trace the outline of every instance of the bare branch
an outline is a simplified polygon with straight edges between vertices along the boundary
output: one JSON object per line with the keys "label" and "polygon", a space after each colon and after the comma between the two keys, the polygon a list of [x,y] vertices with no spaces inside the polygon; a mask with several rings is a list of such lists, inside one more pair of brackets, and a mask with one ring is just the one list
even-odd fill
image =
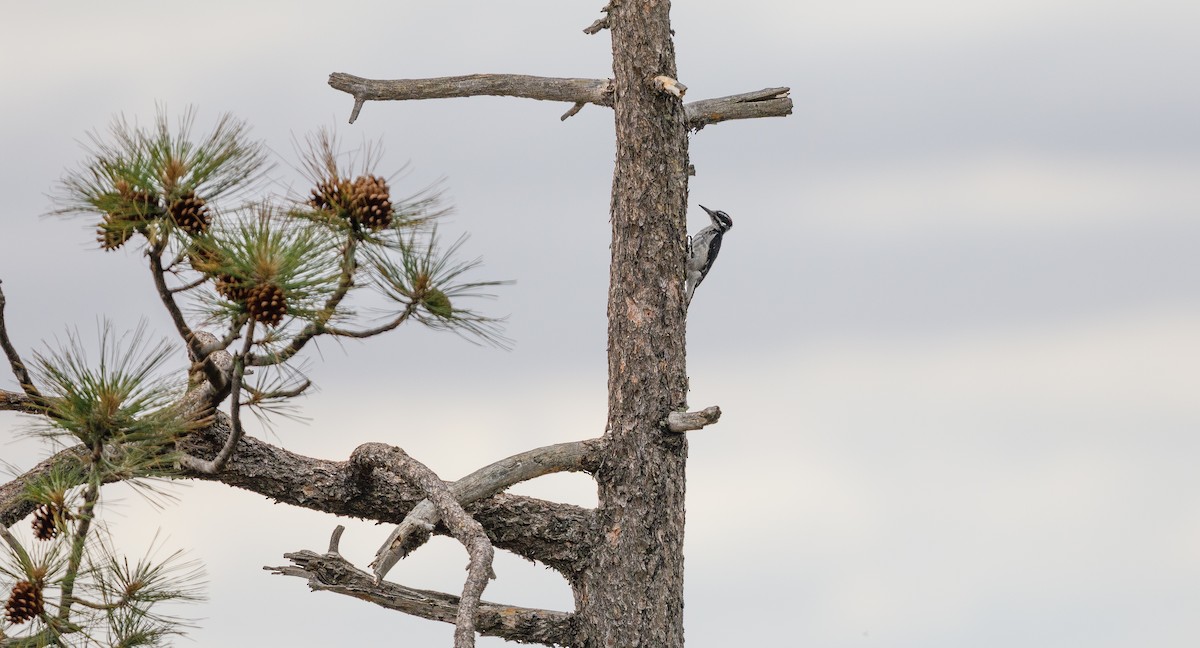
{"label": "bare branch", "polygon": [[378,335],[395,329],[405,322],[416,311],[417,305],[415,302],[407,306],[403,312],[391,321],[374,328],[359,331],[328,326],[323,329],[325,333],[336,336],[361,339]]}
{"label": "bare branch", "polygon": [[551,101],[578,102],[612,106],[612,86],[609,80],[540,77],[536,76],[507,74],[480,74],[422,79],[373,80],[342,73],[332,73],[329,79],[329,86],[350,94],[355,98],[356,106],[350,122],[354,122],[363,101],[432,99],[474,96],[509,96]]}
{"label": "bare branch", "polygon": [[481,595],[489,579],[496,577],[492,569],[494,550],[479,522],[470,517],[456,500],[449,487],[430,469],[397,447],[379,443],[360,445],[351,456],[352,463],[395,472],[418,485],[427,495],[454,536],[469,552],[468,576],[465,582],[456,617],[455,648],[473,648],[475,643],[475,618]]}
{"label": "bare branch", "polygon": [[244,390],[251,395],[251,400],[250,404],[256,404],[262,401],[272,399],[284,399],[296,397],[300,395],[313,385],[309,379],[304,379],[302,383],[292,389],[264,391],[250,386],[243,386]]}
{"label": "bare branch", "polygon": [[172,294],[184,292],[197,288],[205,284],[210,278],[206,275],[190,282],[173,288],[168,288],[168,291]]}
{"label": "bare branch", "polygon": [[[356,568],[335,552],[318,554],[309,550],[285,554],[291,565],[263,568],[275,574],[305,578],[311,590],[333,592],[368,601],[385,608],[436,621],[455,623],[459,615],[460,598],[446,593],[411,588],[388,582],[376,583],[372,575]],[[572,614],[556,611],[518,607],[481,601],[474,618],[475,630],[485,636],[499,637],[509,641],[565,646],[579,645]]]}
{"label": "bare branch", "polygon": [[331,536],[327,553],[336,554],[340,553],[339,550],[340,540],[345,530],[344,525],[337,525],[331,535]]}
{"label": "bare branch", "polygon": [[[578,112],[585,103],[612,107],[613,89],[612,80],[543,77],[505,74],[485,74],[419,79],[376,80],[363,78],[344,73],[332,73],[329,79],[329,86],[352,95],[355,99],[355,108],[350,121],[354,123],[363,102],[368,101],[433,99],[484,95],[521,97],[542,100],[570,102],[575,105],[562,116],[562,121]],[[693,102],[684,106],[688,128],[697,131],[710,124],[731,120],[790,115],[794,104],[788,96],[791,88],[781,87]],[[670,82],[658,81],[659,88],[681,97],[687,87],[663,76]]]}
{"label": "bare branch", "polygon": [[671,412],[668,416],[666,422],[667,430],[674,433],[682,433],[688,431],[701,429],[706,426],[717,422],[722,414],[718,406],[711,406],[697,412]]}
{"label": "bare branch", "polygon": [[601,31],[601,30],[609,28],[609,20],[607,15],[596,20],[592,24],[582,30],[585,34],[594,35]]}
{"label": "bare branch", "polygon": [[595,35],[601,30],[609,28],[609,14],[613,7],[613,3],[611,2],[605,6],[600,10],[606,15],[593,22],[593,23],[583,30],[584,33],[590,35]]}
{"label": "bare branch", "polygon": [[23,391],[37,405],[44,405],[46,401],[33,383],[27,368],[9,337],[5,322],[4,312],[6,301],[2,288],[0,291],[0,345],[8,359],[12,371]]}
{"label": "bare branch", "polygon": [[571,108],[560,117],[560,121],[564,121],[569,118],[580,112],[587,102],[576,102]]}
{"label": "bare branch", "polygon": [[[464,505],[495,495],[515,484],[547,474],[566,471],[590,471],[595,469],[595,460],[603,442],[600,438],[543,447],[512,456],[484,467],[453,483],[449,490],[457,502]],[[440,520],[439,512],[428,499],[417,504],[381,547],[371,565],[378,579],[382,579],[395,564],[427,541],[431,532]]]}
{"label": "bare branch", "polygon": [[769,88],[753,92],[693,102],[685,105],[685,114],[688,128],[697,131],[708,125],[724,121],[765,117],[779,117],[791,114],[793,105],[792,101],[789,97],[790,88]]}

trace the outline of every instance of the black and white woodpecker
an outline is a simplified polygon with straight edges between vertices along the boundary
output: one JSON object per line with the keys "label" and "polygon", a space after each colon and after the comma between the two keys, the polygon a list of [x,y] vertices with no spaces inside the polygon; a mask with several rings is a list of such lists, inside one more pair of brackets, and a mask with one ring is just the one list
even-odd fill
{"label": "black and white woodpecker", "polygon": [[712,224],[702,229],[688,239],[688,254],[686,270],[686,301],[689,305],[694,292],[710,271],[718,255],[724,235],[733,225],[732,218],[724,211],[712,210],[700,205],[710,217]]}

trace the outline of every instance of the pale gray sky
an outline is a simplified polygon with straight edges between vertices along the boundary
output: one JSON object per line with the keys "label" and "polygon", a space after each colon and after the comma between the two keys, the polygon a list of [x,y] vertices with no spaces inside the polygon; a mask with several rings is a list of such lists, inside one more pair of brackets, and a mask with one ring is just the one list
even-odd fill
{"label": "pale gray sky", "polygon": [[[1197,368],[1200,364],[1200,41],[1200,5],[1186,0],[950,2],[705,2],[675,3],[678,66],[690,100],[787,85],[797,106],[789,118],[714,125],[693,136],[691,202],[727,210],[737,223],[692,308],[688,340],[693,406],[721,405],[721,425],[692,435],[689,471],[686,625],[689,645],[921,646],[1194,646],[1200,639],[1200,452]],[[364,344],[324,345],[310,366],[321,391],[300,401],[309,425],[281,421],[270,440],[304,454],[339,459],[366,440],[399,444],[449,479],[531,446],[599,435],[604,421],[607,218],[613,152],[610,111],[593,107],[559,123],[566,106],[500,97],[366,105],[357,125],[347,126],[350,98],[324,85],[333,70],[383,79],[491,72],[608,77],[608,35],[583,36],[601,3],[517,2],[112,2],[8,3],[0,32],[0,194],[5,197],[0,256],[11,336],[26,351],[74,326],[89,335],[101,315],[128,329],[145,317],[160,335],[170,334],[138,255],[94,250],[94,223],[43,217],[54,182],[83,157],[77,141],[119,112],[148,122],[160,102],[174,112],[194,103],[202,127],[227,110],[248,121],[280,159],[278,192],[295,182],[291,139],[334,124],[347,142],[383,138],[386,172],[411,162],[410,190],[442,178],[457,211],[443,230],[471,234],[464,253],[484,257],[483,277],[514,279],[486,309],[510,316],[511,353],[412,328]],[[114,531],[136,556],[156,528],[208,564],[211,599],[193,636],[200,646],[365,644],[450,645],[451,627],[388,612],[260,571],[290,550],[324,548],[336,518],[283,508],[222,486],[174,488],[181,502],[160,512],[115,489],[107,493]],[[485,599],[569,610],[568,588],[549,571],[503,556]],[[466,554],[450,541],[425,547],[391,572],[399,583],[459,591]],[[11,415],[0,419],[0,457],[30,466],[44,451]],[[519,491],[586,504],[595,496],[583,477],[556,477]],[[364,566],[389,529],[352,521],[342,546]]]}

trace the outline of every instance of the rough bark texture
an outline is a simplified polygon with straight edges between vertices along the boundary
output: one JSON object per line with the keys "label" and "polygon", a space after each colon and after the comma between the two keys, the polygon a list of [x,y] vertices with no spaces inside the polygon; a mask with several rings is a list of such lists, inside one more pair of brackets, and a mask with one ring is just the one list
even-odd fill
{"label": "rough bark texture", "polygon": [[[425,493],[413,484],[385,471],[365,470],[349,461],[334,461],[303,456],[250,437],[243,437],[233,458],[221,473],[215,475],[193,474],[179,477],[216,481],[262,495],[277,502],[338,515],[395,524],[401,522],[413,507],[425,498]],[[500,493],[465,506],[466,510],[483,524],[490,540],[495,546],[549,566],[570,579],[577,579],[594,536],[592,514],[581,507],[504,493]],[[88,451],[81,445],[57,453],[16,478],[0,486],[0,525],[8,527],[31,514],[37,505],[26,498],[25,486],[57,465],[78,461]],[[210,456],[220,450],[229,432],[222,414],[214,424],[188,435],[182,448],[198,456]],[[447,533],[441,525],[434,532]]]}
{"label": "rough bark texture", "polygon": [[614,64],[615,96],[614,106],[617,149],[611,207],[612,235],[609,303],[609,389],[608,450],[595,477],[598,483],[600,533],[593,559],[577,590],[577,609],[589,647],[683,647],[683,557],[686,436],[665,433],[661,424],[670,412],[684,408],[686,396],[684,280],[688,154],[684,109],[679,98],[657,89],[652,80],[658,76],[677,77],[669,20],[670,3],[664,0],[614,2],[609,16]]}

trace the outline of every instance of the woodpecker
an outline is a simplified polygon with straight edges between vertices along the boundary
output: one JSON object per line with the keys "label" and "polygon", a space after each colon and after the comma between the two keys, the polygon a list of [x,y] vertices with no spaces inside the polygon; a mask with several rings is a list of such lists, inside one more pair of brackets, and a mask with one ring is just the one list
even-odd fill
{"label": "woodpecker", "polygon": [[724,211],[715,211],[700,205],[710,217],[712,224],[702,229],[688,239],[688,256],[686,270],[686,301],[689,305],[695,289],[704,279],[712,267],[718,255],[724,234],[733,226],[732,218]]}

